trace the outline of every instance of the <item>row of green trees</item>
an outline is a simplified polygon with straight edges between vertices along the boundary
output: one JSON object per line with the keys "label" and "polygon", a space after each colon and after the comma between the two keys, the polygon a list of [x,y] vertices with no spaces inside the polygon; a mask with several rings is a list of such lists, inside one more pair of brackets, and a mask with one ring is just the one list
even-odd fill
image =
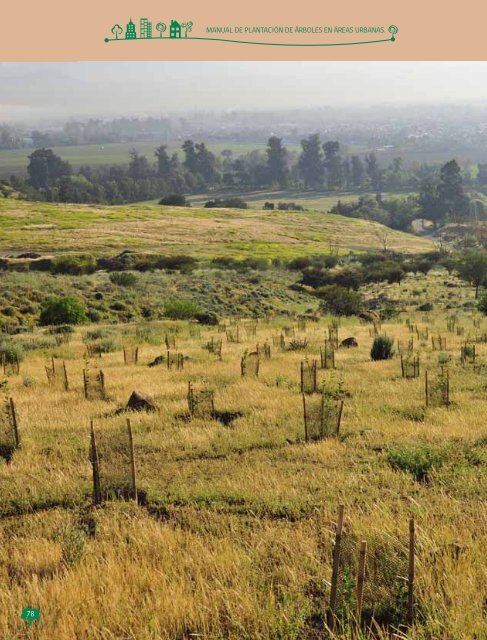
{"label": "row of green trees", "polygon": [[[438,221],[451,214],[468,215],[468,200],[463,191],[463,178],[459,165],[453,160],[440,169],[430,165],[416,165],[406,169],[401,159],[396,157],[388,166],[381,166],[375,154],[343,156],[340,145],[337,141],[322,142],[318,134],[312,134],[301,141],[301,150],[298,154],[289,152],[280,138],[273,136],[269,138],[265,152],[255,151],[235,157],[229,149],[217,157],[203,142],[196,143],[188,139],[182,144],[181,155],[169,152],[165,144],[156,148],[153,161],[133,149],[127,165],[103,166],[99,167],[83,166],[76,171],[49,148],[36,149],[29,157],[27,183],[12,177],[15,188],[28,192],[30,196],[56,201],[118,204],[166,196],[172,194],[192,193],[224,188],[235,193],[258,188],[287,188],[325,190],[330,192],[349,191],[379,194],[385,191],[411,190],[419,193],[418,208],[426,217]],[[372,209],[366,217],[379,220],[383,217],[403,217],[404,211],[382,213],[380,200],[373,206],[371,198],[360,201],[358,209]],[[396,222],[389,225],[395,228],[405,228],[403,223]],[[337,211],[349,216],[348,210]]]}

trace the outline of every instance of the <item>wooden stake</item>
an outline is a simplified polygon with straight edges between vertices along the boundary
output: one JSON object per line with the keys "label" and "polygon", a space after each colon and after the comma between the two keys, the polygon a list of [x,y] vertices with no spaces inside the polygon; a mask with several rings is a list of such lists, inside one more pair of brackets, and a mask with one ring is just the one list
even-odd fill
{"label": "wooden stake", "polygon": [[341,544],[344,513],[344,505],[340,505],[338,509],[338,516],[334,547],[333,552],[333,559],[331,585],[330,598],[328,616],[328,625],[333,629],[335,625],[335,614],[337,598],[338,583],[338,579],[340,563]]}
{"label": "wooden stake", "polygon": [[136,481],[136,472],[134,452],[133,442],[133,438],[130,419],[127,419],[127,427],[129,440],[130,458],[131,471],[132,491],[133,498],[137,504],[138,501]]}
{"label": "wooden stake", "polygon": [[12,423],[12,427],[14,432],[14,436],[16,448],[20,447],[20,438],[16,413],[14,402],[12,397],[9,401]]}
{"label": "wooden stake", "polygon": [[88,387],[86,371],[87,370],[83,369],[83,382],[85,399],[88,399]]}
{"label": "wooden stake", "polygon": [[306,406],[306,400],[305,395],[306,394],[302,393],[303,405],[303,412],[304,424],[305,438],[305,442],[308,442],[308,432],[307,425]]}
{"label": "wooden stake", "polygon": [[355,615],[357,627],[360,628],[361,624],[362,607],[363,597],[363,590],[365,578],[365,566],[366,560],[367,542],[362,540],[360,551],[358,571],[357,576],[356,599],[356,615]]}
{"label": "wooden stake", "polygon": [[99,462],[96,444],[94,429],[93,420],[90,421],[91,453],[91,461],[93,472],[93,497],[94,505],[97,505],[101,503],[101,491],[99,469]]}
{"label": "wooden stake", "polygon": [[415,567],[415,524],[414,517],[411,517],[409,523],[409,555],[408,578],[408,599],[407,620],[409,625],[414,624],[414,589]]}
{"label": "wooden stake", "polygon": [[342,400],[340,404],[339,410],[337,418],[337,427],[336,436],[338,437],[340,429],[342,416],[343,411],[344,401]]}
{"label": "wooden stake", "polygon": [[63,361],[63,367],[64,379],[64,383],[65,391],[68,391],[69,386],[68,379],[67,371],[65,361]]}

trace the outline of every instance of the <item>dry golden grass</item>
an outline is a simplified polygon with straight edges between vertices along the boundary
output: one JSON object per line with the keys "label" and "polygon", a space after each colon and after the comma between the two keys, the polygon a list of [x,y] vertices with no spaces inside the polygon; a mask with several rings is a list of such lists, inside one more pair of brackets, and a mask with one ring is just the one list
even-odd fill
{"label": "dry golden grass", "polygon": [[377,235],[387,233],[389,249],[407,252],[418,252],[432,250],[432,240],[385,228],[378,223],[335,215],[320,211],[294,212],[252,210],[164,207],[150,202],[119,206],[42,203],[3,199],[0,203],[0,251],[13,252],[37,251],[47,253],[72,252],[111,253],[128,249],[151,251],[163,251],[169,254],[186,254],[203,258],[218,256],[277,258],[285,259],[329,251],[329,244],[338,242],[341,251],[375,249],[380,244]]}
{"label": "dry golden grass", "polygon": [[[340,339],[355,335],[360,347],[337,352],[335,373],[320,371],[320,378],[340,380],[347,394],[340,437],[311,444],[303,443],[302,402],[299,390],[299,365],[304,353],[272,350],[272,360],[262,360],[259,379],[240,378],[240,356],[293,321],[286,319],[258,325],[257,335],[235,345],[224,342],[222,362],[201,347],[212,336],[223,337],[211,328],[203,329],[201,338],[191,338],[183,322],[177,338],[178,348],[189,357],[182,371],[145,365],[164,351],[165,323],[152,324],[148,342],[140,342],[139,365],[124,366],[121,350],[90,361],[105,371],[108,401],[85,401],[81,387],[85,347],[80,329],[70,343],[54,351],[66,361],[70,385],[69,392],[48,387],[44,369],[49,353],[29,351],[18,376],[8,379],[8,394],[15,398],[23,443],[10,464],[0,464],[0,638],[22,638],[21,608],[33,605],[41,609],[41,621],[33,626],[29,636],[38,640],[143,640],[197,638],[280,639],[327,638],[322,623],[328,602],[333,534],[338,504],[345,504],[345,531],[351,540],[368,540],[371,549],[381,549],[377,561],[387,563],[407,542],[409,517],[415,515],[417,530],[417,623],[407,638],[432,639],[486,639],[486,509],[487,473],[485,412],[487,377],[459,365],[460,347],[465,338],[446,332],[446,313],[435,313],[429,326],[447,336],[451,375],[451,407],[424,411],[424,368],[437,369],[438,354],[431,352],[431,343],[418,344],[423,372],[418,380],[402,380],[399,359],[371,363],[369,327],[350,319],[340,324]],[[128,414],[117,414],[135,388],[152,396],[158,405],[157,413],[131,413],[141,505],[117,500],[91,508],[91,469],[88,459],[90,418],[99,432],[122,426]],[[188,381],[215,388],[217,410],[242,413],[229,427],[213,420],[183,421]],[[417,481],[412,473],[393,468],[388,461],[391,450],[442,451],[442,462],[429,470],[428,482]],[[317,358],[328,322],[307,325],[309,359]],[[382,330],[396,340],[409,338],[408,326],[398,321],[383,324]],[[410,279],[405,285],[387,287],[387,294],[408,298],[418,283]],[[115,327],[120,345],[136,341],[134,326]],[[424,281],[436,299],[448,293],[437,276]],[[470,335],[484,331],[473,327],[471,313],[460,312],[459,321]],[[478,361],[487,363],[487,344],[477,345]],[[422,313],[409,313],[411,321],[424,326]],[[336,637],[351,637],[346,627]],[[387,637],[387,633],[375,630],[375,637]]]}

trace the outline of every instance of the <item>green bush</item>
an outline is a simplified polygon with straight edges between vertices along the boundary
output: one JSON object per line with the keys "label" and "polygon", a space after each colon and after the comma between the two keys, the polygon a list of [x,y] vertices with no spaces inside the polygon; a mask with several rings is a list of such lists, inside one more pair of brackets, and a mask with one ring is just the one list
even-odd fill
{"label": "green bush", "polygon": [[320,308],[327,313],[338,316],[348,316],[357,315],[362,311],[363,305],[363,299],[360,293],[338,285],[330,285],[319,288],[315,294],[321,299]]}
{"label": "green bush", "polygon": [[23,358],[23,349],[21,344],[9,341],[0,342],[0,362],[4,361],[10,363],[21,362]]}
{"label": "green bush", "polygon": [[166,303],[164,309],[164,315],[169,318],[181,320],[192,319],[196,317],[201,311],[197,303],[190,300],[174,300]]}
{"label": "green bush", "polygon": [[371,357],[374,361],[391,359],[394,355],[393,340],[386,336],[377,336],[374,340],[371,350]]}
{"label": "green bush", "polygon": [[163,197],[159,200],[159,204],[169,206],[181,206],[190,207],[191,205],[186,199],[185,195],[177,194],[170,194],[167,196]]}
{"label": "green bush", "polygon": [[69,297],[50,297],[41,302],[41,312],[39,322],[42,325],[60,325],[69,324],[76,325],[85,322],[87,318],[87,310],[85,304],[77,298]]}
{"label": "green bush", "polygon": [[219,320],[218,316],[214,313],[210,312],[203,312],[195,314],[194,318],[201,324],[211,326],[215,326],[219,324]]}
{"label": "green bush", "polygon": [[477,306],[478,310],[482,312],[485,315],[487,315],[487,293],[483,293],[478,301]]}
{"label": "green bush", "polygon": [[399,446],[390,450],[387,456],[388,463],[395,469],[410,473],[418,482],[428,482],[431,469],[441,467],[446,460],[448,452],[426,444],[409,445]]}
{"label": "green bush", "polygon": [[51,272],[55,274],[63,274],[76,275],[91,274],[95,272],[97,268],[97,264],[95,258],[90,255],[81,255],[77,256],[60,256],[53,259],[51,266]]}
{"label": "green bush", "polygon": [[84,343],[100,340],[113,338],[114,333],[112,330],[105,328],[102,327],[87,331],[83,338]]}
{"label": "green bush", "polygon": [[114,284],[121,286],[130,287],[134,286],[137,282],[137,278],[135,274],[131,272],[112,272],[109,276],[110,281]]}

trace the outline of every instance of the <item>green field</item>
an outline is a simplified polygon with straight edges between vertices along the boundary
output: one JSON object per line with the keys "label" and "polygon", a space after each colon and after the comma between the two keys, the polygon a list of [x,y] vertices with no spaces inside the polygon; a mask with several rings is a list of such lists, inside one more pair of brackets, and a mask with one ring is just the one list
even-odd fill
{"label": "green field", "polygon": [[[136,149],[139,153],[147,156],[149,160],[155,161],[154,152],[160,143],[153,142],[140,142],[58,146],[52,147],[53,151],[63,159],[69,161],[75,169],[83,165],[97,166],[115,164],[128,164],[130,149]],[[28,157],[34,149],[18,149],[16,150],[0,150],[0,178],[7,178],[11,175],[25,174],[28,163]],[[265,142],[257,143],[208,143],[208,148],[218,156],[224,149],[231,149],[236,156],[257,149],[265,150]],[[181,148],[182,140],[167,143],[168,151],[172,153],[177,151],[182,155]],[[298,145],[290,145],[289,150],[297,149]]]}
{"label": "green field", "polygon": [[288,259],[298,256],[329,252],[332,244],[342,252],[367,250],[381,245],[377,234],[387,233],[389,248],[407,252],[426,251],[434,246],[430,240],[413,235],[387,229],[377,223],[315,211],[297,212],[226,209],[185,208],[165,207],[152,203],[115,206],[39,203],[10,199],[0,199],[0,252],[11,253],[38,251],[45,253],[74,252],[112,253],[126,249],[163,252],[170,254],[182,253],[202,258],[219,256],[275,258]]}

